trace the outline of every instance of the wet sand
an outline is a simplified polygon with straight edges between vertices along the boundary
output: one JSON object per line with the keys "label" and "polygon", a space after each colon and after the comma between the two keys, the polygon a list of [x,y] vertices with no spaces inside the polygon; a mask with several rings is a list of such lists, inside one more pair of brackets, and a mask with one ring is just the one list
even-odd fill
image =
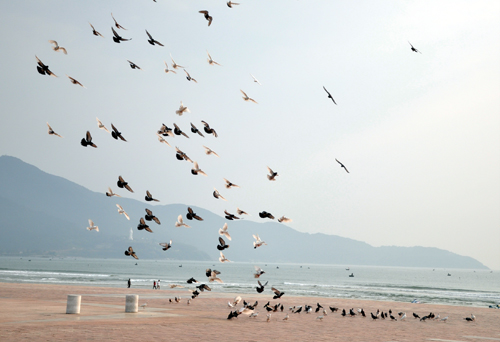
{"label": "wet sand", "polygon": [[[272,300],[272,293],[268,291],[264,294],[240,295],[248,302],[259,301],[256,319],[241,314],[237,319],[226,320],[230,310],[226,303],[237,295],[212,292],[203,292],[187,306],[188,289],[172,289],[164,287],[160,290],[94,287],[58,285],[0,283],[0,341],[163,341],[360,341],[500,341],[500,310],[485,308],[328,298],[283,296],[280,300]],[[315,319],[321,313],[301,314],[291,314],[288,321],[281,320],[289,311],[289,307],[308,304],[315,308],[318,302],[329,311],[322,321]],[[139,305],[147,303],[146,309],[139,308],[139,313],[125,313],[125,298],[127,294],[139,294]],[[82,296],[80,314],[66,314],[67,294],[77,294]],[[273,304],[280,302],[285,306],[284,312],[271,313],[271,322],[266,322],[267,311],[262,307],[268,300]],[[386,312],[391,308],[398,321],[370,319],[370,312],[375,313],[377,309]],[[431,311],[442,318],[448,316],[447,322],[432,320],[422,322],[412,316],[413,311],[423,317]],[[368,317],[341,317],[340,310],[363,308]],[[407,318],[402,322],[396,314],[401,311],[406,312]],[[476,322],[466,322],[463,318],[475,314]],[[182,298],[180,303],[169,303],[176,295]],[[339,312],[331,313],[328,306],[339,307]]]}

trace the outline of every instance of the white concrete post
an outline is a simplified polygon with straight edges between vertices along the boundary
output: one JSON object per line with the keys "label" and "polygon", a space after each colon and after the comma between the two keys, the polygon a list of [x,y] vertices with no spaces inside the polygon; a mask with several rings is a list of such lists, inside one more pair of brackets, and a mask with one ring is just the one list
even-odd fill
{"label": "white concrete post", "polygon": [[81,295],[68,295],[67,300],[67,308],[66,313],[69,314],[79,314],[80,312],[81,299]]}
{"label": "white concrete post", "polygon": [[128,313],[137,313],[138,311],[138,302],[139,296],[137,295],[126,295],[126,301],[125,312]]}

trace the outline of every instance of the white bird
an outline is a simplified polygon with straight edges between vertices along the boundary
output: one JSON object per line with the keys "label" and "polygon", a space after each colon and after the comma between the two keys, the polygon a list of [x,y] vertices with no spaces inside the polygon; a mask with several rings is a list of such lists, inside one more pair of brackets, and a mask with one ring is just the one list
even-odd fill
{"label": "white bird", "polygon": [[321,321],[323,321],[324,316],[322,315],[317,317],[315,318],[318,319]]}
{"label": "white bird", "polygon": [[235,306],[241,302],[242,298],[240,296],[236,296],[233,301],[232,303],[234,307]]}
{"label": "white bird", "polygon": [[400,319],[401,321],[405,319],[406,317],[406,312],[404,312]]}
{"label": "white bird", "polygon": [[324,316],[328,315],[328,314],[325,308],[324,307],[322,311]]}
{"label": "white bird", "polygon": [[207,155],[211,155],[212,154],[218,157],[220,157],[216,152],[209,148],[205,146],[202,146],[205,148],[205,152]]}
{"label": "white bird", "polygon": [[267,245],[267,243],[266,243],[260,239],[259,235],[253,235],[253,236],[256,241],[253,242],[254,249],[255,249],[263,245]]}
{"label": "white bird", "polygon": [[158,140],[160,143],[164,143],[171,147],[171,146],[166,139],[163,138],[163,136],[157,133]]}
{"label": "white bird", "polygon": [[164,69],[165,73],[167,73],[171,72],[176,74],[176,71],[168,68],[168,65],[166,61],[164,61],[166,68]]}
{"label": "white bird", "polygon": [[448,320],[448,316],[445,317],[440,320],[441,321],[446,322]]}
{"label": "white bird", "polygon": [[250,315],[251,314],[254,312],[254,309],[252,309],[245,307],[243,307],[239,309],[239,313],[242,314]]}
{"label": "white bird", "polygon": [[98,124],[98,128],[101,129],[105,130],[106,132],[110,133],[110,131],[104,126],[100,120],[96,117],[97,122]]}
{"label": "white bird", "polygon": [[227,230],[228,228],[227,222],[226,224],[225,222],[223,227],[219,229],[219,233],[221,236],[225,236],[226,237],[230,240],[232,240],[230,235]]}
{"label": "white bird", "polygon": [[209,58],[207,59],[209,64],[212,65],[214,65],[215,64],[220,66],[220,64],[213,60],[211,56],[207,50],[207,52]]}
{"label": "white bird", "polygon": [[176,110],[176,114],[180,116],[182,116],[186,111],[186,113],[190,113],[190,109],[189,111],[188,107],[184,106],[182,101],[181,100],[181,104],[178,110]]}
{"label": "white bird", "polygon": [[254,75],[250,74],[252,77],[255,83],[258,83],[260,86],[261,84]]}
{"label": "white bird", "polygon": [[225,201],[227,201],[218,191],[215,187],[214,190],[213,195],[216,199],[220,199],[219,198]]}
{"label": "white bird", "polygon": [[220,252],[220,256],[219,261],[223,263],[225,262],[229,262],[231,261],[227,259],[222,252]]}
{"label": "white bird", "polygon": [[254,278],[258,278],[263,274],[265,273],[260,267],[256,266],[254,266],[255,269]]}
{"label": "white bird", "polygon": [[217,278],[217,273],[212,271],[210,277],[208,277],[209,282],[214,282],[214,281],[219,283],[223,283],[223,282],[218,276]]}
{"label": "white bird", "polygon": [[179,215],[176,224],[175,222],[175,227],[181,227],[183,226],[187,228],[189,228],[191,227],[183,222],[183,218],[182,215]]}
{"label": "white bird", "polygon": [[237,209],[237,214],[241,216],[241,215],[246,214],[244,215],[249,215],[248,213],[238,208]]}
{"label": "white bird", "polygon": [[191,303],[191,299],[188,299],[187,301],[187,305],[189,305]]}
{"label": "white bird", "polygon": [[128,219],[126,220],[130,220],[130,219],[129,215],[125,212],[121,205],[117,204],[116,205],[118,209],[118,213],[121,214],[122,214]]}
{"label": "white bird", "polygon": [[175,69],[180,68],[184,68],[183,66],[176,64],[176,63],[173,59],[172,55],[170,54],[172,62],[172,67]]}
{"label": "white bird", "polygon": [[121,196],[113,192],[111,188],[109,186],[108,188],[108,192],[106,192],[106,196],[110,197],[114,196],[121,197]]}
{"label": "white bird", "polygon": [[145,309],[147,305],[147,304],[148,303],[145,303],[139,306],[143,309]]}
{"label": "white bird", "polygon": [[61,51],[65,54],[67,54],[67,52],[65,48],[64,47],[60,47],[57,42],[53,40],[49,40],[49,43],[54,44],[54,47],[52,47],[54,51]]}
{"label": "white bird", "polygon": [[204,171],[200,169],[198,164],[195,160],[193,163],[193,168],[191,169],[191,173],[194,175],[201,174],[205,176],[207,176],[207,175]]}
{"label": "white bird", "polygon": [[184,288],[184,286],[175,284],[170,284],[169,287],[172,288]]}
{"label": "white bird", "polygon": [[439,320],[440,318],[440,314],[438,314],[432,319],[435,320]]}
{"label": "white bird", "polygon": [[95,231],[99,232],[99,230],[98,226],[95,226],[93,221],[90,218],[88,221],[89,223],[89,227],[87,227],[87,230],[91,231],[93,230],[97,230]]}
{"label": "white bird", "polygon": [[267,314],[267,320],[265,321],[270,322],[271,317],[271,313]]}
{"label": "white bird", "polygon": [[240,89],[241,93],[244,95],[243,98],[246,101],[251,101],[257,104],[257,102],[253,99],[248,96],[244,91]]}
{"label": "white bird", "polygon": [[250,314],[249,318],[254,318],[258,316],[258,312],[252,312],[254,313]]}
{"label": "white bird", "polygon": [[54,135],[62,138],[62,136],[56,133],[47,122],[46,125],[47,123],[48,129],[48,134],[50,135]]}
{"label": "white bird", "polygon": [[287,313],[285,317],[284,316],[283,321],[287,321],[289,318],[289,314]]}
{"label": "white bird", "polygon": [[233,308],[235,306],[230,302],[228,301],[227,305],[229,308]]}
{"label": "white bird", "polygon": [[277,220],[279,221],[277,222],[286,222],[284,223],[288,222],[292,222],[292,219],[288,218],[284,216],[283,216]]}

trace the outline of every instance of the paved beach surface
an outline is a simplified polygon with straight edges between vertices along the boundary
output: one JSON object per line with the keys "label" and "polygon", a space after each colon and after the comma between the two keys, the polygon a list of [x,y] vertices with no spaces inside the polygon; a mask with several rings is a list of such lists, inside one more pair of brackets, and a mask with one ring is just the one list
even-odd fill
{"label": "paved beach surface", "polygon": [[[257,318],[250,318],[246,315],[240,315],[237,319],[227,320],[230,309],[227,305],[236,295],[211,292],[203,292],[187,306],[188,290],[164,288],[160,290],[94,287],[55,285],[0,283],[0,341],[152,341],[170,340],[179,341],[339,341],[500,341],[500,310],[484,308],[344,299],[309,297],[292,297],[285,295],[280,300],[272,300],[272,293],[240,296],[248,302],[260,301],[255,311],[260,313]],[[299,314],[289,313],[289,307],[308,304],[316,308],[318,302],[329,312],[322,321],[315,319],[323,313]],[[125,298],[127,294],[139,294],[139,305],[148,303],[144,309],[140,307],[138,313],[125,313]],[[81,314],[66,314],[67,294],[81,295]],[[280,302],[285,306],[284,312],[272,312],[270,322],[266,321],[267,312],[262,306],[270,300],[272,305]],[[370,318],[370,312],[376,313],[377,309],[387,313],[391,309],[397,321]],[[442,318],[448,316],[448,321],[432,320],[421,321],[413,318],[413,311],[423,317],[431,312]],[[364,318],[359,315],[342,317],[340,311],[345,310],[363,308],[368,317]],[[407,318],[401,322],[397,314],[401,311],[406,312]],[[339,311],[331,314],[328,306],[339,307]],[[176,296],[182,298],[180,303],[169,303]],[[477,319],[473,322],[465,321],[472,313]],[[291,316],[288,321],[281,320],[287,313]]]}

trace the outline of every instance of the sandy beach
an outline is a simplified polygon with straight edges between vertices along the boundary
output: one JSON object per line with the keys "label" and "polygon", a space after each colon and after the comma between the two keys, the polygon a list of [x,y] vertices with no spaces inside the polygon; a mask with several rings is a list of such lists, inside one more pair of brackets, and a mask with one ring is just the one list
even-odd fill
{"label": "sandy beach", "polygon": [[[230,310],[226,305],[234,296],[226,293],[204,292],[188,306],[186,301],[189,296],[187,289],[176,289],[164,288],[160,290],[29,284],[0,283],[0,341],[90,341],[109,340],[132,341],[174,340],[225,341],[233,340],[248,341],[269,341],[273,340],[300,341],[446,341],[500,341],[500,310],[484,308],[345,299],[294,297],[284,296],[280,301],[285,307],[285,312],[272,313],[271,322],[266,322],[266,312],[262,306],[269,300],[275,305],[279,300],[272,300],[270,294],[242,296],[248,302],[260,301],[256,311],[260,313],[258,317],[252,318],[242,315],[236,319],[226,320]],[[348,309],[363,308],[368,316],[342,317],[339,312],[331,313],[329,309],[323,321],[315,319],[320,314],[291,314],[288,321],[282,321],[289,307],[308,304],[315,307],[318,302],[326,308],[331,306]],[[403,310],[408,316],[405,321],[375,320],[369,318],[369,313],[378,309],[385,312],[392,308],[393,314]],[[139,305],[147,303],[145,309],[139,308],[139,313],[125,313],[125,294],[139,294]],[[66,314],[67,294],[78,294],[82,296],[80,314]],[[442,318],[448,316],[448,321],[421,321],[412,317],[413,311],[423,316],[433,312]],[[464,319],[472,313],[476,316],[476,321],[467,323]],[[170,303],[168,298],[181,297],[181,303]]]}

